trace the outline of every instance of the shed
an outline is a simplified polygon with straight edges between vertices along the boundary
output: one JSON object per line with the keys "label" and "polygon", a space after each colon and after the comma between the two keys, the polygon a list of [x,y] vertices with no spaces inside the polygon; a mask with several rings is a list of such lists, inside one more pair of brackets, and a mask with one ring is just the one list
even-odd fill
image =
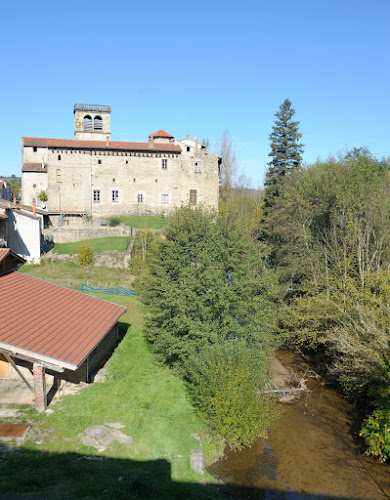
{"label": "shed", "polygon": [[[30,362],[33,368],[35,404],[39,411],[46,409],[47,401],[45,382],[45,369],[56,373],[59,379],[63,378],[75,381],[88,379],[90,370],[100,361],[106,352],[115,346],[117,339],[117,322],[128,308],[57,285],[13,271],[0,274],[0,353],[18,371],[14,358]],[[20,372],[20,376],[28,383]]]}

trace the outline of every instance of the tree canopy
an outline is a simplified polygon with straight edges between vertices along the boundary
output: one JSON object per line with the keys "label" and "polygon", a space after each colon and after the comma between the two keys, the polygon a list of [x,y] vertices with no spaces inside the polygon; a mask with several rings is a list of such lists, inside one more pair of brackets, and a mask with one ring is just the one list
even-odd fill
{"label": "tree canopy", "polygon": [[303,145],[299,141],[303,135],[299,131],[299,121],[293,121],[293,117],[295,113],[290,100],[286,99],[281,105],[279,111],[275,114],[276,118],[271,134],[269,136],[271,151],[268,155],[273,159],[268,163],[269,168],[266,174],[265,184],[264,211],[266,216],[275,204],[275,198],[279,196],[284,182],[289,173],[302,164]]}

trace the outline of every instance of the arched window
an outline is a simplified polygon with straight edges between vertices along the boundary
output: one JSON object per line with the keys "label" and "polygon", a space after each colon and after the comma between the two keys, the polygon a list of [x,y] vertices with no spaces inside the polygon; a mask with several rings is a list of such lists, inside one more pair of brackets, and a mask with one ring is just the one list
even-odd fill
{"label": "arched window", "polygon": [[84,132],[91,132],[93,131],[93,127],[92,120],[91,116],[87,115],[84,117],[83,124],[83,128]]}
{"label": "arched window", "polygon": [[97,131],[102,131],[103,127],[103,122],[101,117],[99,116],[95,116],[94,119],[94,130]]}

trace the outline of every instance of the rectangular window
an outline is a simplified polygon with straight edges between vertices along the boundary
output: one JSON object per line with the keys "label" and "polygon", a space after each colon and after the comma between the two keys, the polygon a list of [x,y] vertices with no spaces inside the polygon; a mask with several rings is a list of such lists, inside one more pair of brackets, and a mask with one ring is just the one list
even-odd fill
{"label": "rectangular window", "polygon": [[161,203],[169,203],[169,194],[163,193],[165,194],[161,194]]}
{"label": "rectangular window", "polygon": [[62,160],[61,159],[61,155],[58,155],[58,161]]}
{"label": "rectangular window", "polygon": [[200,161],[196,161],[195,164],[195,173],[201,173],[201,163]]}
{"label": "rectangular window", "polygon": [[196,204],[197,202],[197,190],[190,190],[190,201],[189,199],[190,204]]}
{"label": "rectangular window", "polygon": [[166,170],[167,168],[167,160],[168,159],[164,158],[162,160],[162,169]]}
{"label": "rectangular window", "polygon": [[37,152],[37,147],[33,147],[33,152]]}
{"label": "rectangular window", "polygon": [[56,181],[57,183],[61,183],[61,171],[60,169],[56,169]]}
{"label": "rectangular window", "polygon": [[191,149],[188,145],[186,149],[188,153],[189,152],[190,152]]}
{"label": "rectangular window", "polygon": [[137,196],[138,203],[143,203],[143,194],[141,193],[140,192]]}
{"label": "rectangular window", "polygon": [[100,190],[94,190],[93,193],[93,201],[96,202],[100,202]]}
{"label": "rectangular window", "polygon": [[119,191],[117,190],[112,190],[112,202],[118,202],[119,200]]}
{"label": "rectangular window", "polygon": [[98,164],[101,165],[102,164],[102,160],[100,159],[98,159]]}

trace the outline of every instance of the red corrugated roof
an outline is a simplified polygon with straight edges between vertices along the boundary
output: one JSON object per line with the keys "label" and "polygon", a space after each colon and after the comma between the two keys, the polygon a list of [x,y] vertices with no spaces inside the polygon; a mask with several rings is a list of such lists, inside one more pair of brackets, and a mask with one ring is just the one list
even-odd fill
{"label": "red corrugated roof", "polygon": [[160,130],[154,133],[149,135],[150,138],[157,138],[161,137],[168,138],[174,138],[173,136],[164,131],[165,130],[160,129]]}
{"label": "red corrugated roof", "polygon": [[181,149],[180,145],[152,143],[138,143],[122,142],[100,141],[93,141],[71,140],[62,139],[40,138],[23,137],[23,146],[55,148],[90,149],[129,151],[168,151],[180,153]]}
{"label": "red corrugated roof", "polygon": [[75,370],[115,324],[127,308],[96,298],[16,272],[0,276],[0,347],[12,346],[13,350],[22,349],[28,351],[31,356],[40,359],[51,358],[51,362],[61,366],[61,361],[73,365]]}

